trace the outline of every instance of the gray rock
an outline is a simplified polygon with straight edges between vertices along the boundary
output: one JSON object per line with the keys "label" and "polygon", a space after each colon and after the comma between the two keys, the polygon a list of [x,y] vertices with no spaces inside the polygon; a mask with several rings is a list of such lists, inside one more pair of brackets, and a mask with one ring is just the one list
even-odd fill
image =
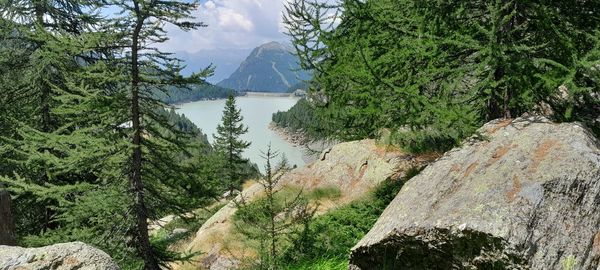
{"label": "gray rock", "polygon": [[7,246],[0,246],[0,269],[5,270],[80,270],[118,270],[119,268],[115,262],[104,252],[100,250],[80,242],[71,242],[69,243],[64,243],[38,248],[27,248]]}
{"label": "gray rock", "polygon": [[177,228],[173,230],[171,234],[173,235],[177,235],[186,233],[190,230],[183,228]]}
{"label": "gray rock", "polygon": [[444,155],[407,183],[387,208],[368,234],[351,250],[350,269],[600,269],[600,143],[583,127],[576,123],[554,124],[541,116],[489,122],[479,131],[486,140],[472,140]]}
{"label": "gray rock", "polygon": [[2,189],[4,188],[0,183],[0,245],[15,245],[15,230],[12,216],[11,211],[11,207],[12,207],[10,194],[6,191]]}

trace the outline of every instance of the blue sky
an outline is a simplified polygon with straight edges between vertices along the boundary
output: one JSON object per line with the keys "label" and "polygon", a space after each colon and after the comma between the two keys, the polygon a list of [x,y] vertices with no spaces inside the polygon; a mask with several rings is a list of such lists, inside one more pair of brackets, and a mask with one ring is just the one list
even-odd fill
{"label": "blue sky", "polygon": [[287,37],[283,34],[284,30],[281,17],[285,0],[202,0],[199,9],[192,14],[209,26],[188,32],[181,31],[172,26],[167,27],[170,40],[159,46],[163,50],[174,52],[183,51],[191,53],[209,49],[245,49],[252,48],[270,41],[287,42]]}

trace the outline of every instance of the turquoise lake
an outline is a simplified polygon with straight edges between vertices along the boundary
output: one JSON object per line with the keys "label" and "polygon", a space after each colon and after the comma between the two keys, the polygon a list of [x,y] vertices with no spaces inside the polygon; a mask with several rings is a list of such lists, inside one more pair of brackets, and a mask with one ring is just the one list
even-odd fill
{"label": "turquoise lake", "polygon": [[[250,147],[244,152],[243,156],[258,165],[263,173],[266,162],[262,157],[261,151],[266,151],[268,145],[271,144],[272,149],[276,150],[285,155],[291,165],[301,166],[305,164],[302,147],[296,146],[288,142],[275,132],[268,128],[272,118],[272,114],[278,111],[285,111],[292,107],[300,98],[294,97],[287,97],[251,95],[236,98],[236,104],[241,110],[244,118],[243,122],[248,128],[248,133],[241,137],[251,143]],[[178,105],[178,113],[183,114],[201,129],[203,133],[207,134],[208,138],[211,143],[214,141],[212,134],[216,132],[217,125],[221,122],[222,113],[225,103],[225,99],[219,100],[208,100],[186,103]]]}

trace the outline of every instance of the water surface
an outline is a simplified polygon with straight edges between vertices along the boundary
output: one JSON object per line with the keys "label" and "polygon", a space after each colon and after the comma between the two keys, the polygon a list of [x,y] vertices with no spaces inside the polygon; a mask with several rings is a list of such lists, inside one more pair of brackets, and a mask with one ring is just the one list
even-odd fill
{"label": "water surface", "polygon": [[[299,99],[295,97],[284,97],[251,95],[236,98],[236,104],[241,111],[244,118],[243,122],[248,128],[248,133],[242,136],[242,139],[252,142],[250,146],[243,154],[244,157],[259,165],[260,169],[264,172],[265,161],[262,157],[261,151],[266,151],[269,142],[273,149],[285,154],[290,164],[300,166],[304,165],[302,147],[297,147],[286,141],[276,133],[268,128],[273,113],[279,111],[285,111],[292,107]],[[178,105],[178,112],[183,114],[201,129],[207,135],[210,142],[214,143],[213,133],[216,133],[216,127],[220,123],[225,103],[224,99],[220,100],[211,100],[192,102]]]}

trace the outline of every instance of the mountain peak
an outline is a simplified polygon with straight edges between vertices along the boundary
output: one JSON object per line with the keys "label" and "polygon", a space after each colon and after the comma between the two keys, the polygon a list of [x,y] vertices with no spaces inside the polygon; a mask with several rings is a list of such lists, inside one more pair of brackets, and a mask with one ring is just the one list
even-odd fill
{"label": "mountain peak", "polygon": [[259,48],[270,49],[278,49],[287,50],[289,49],[282,44],[276,41],[270,41],[272,42],[265,43],[259,46]]}
{"label": "mountain peak", "polygon": [[261,45],[253,50],[251,54],[244,60],[236,71],[227,79],[222,81],[217,85],[238,90],[244,90],[274,92],[283,92],[287,91],[289,87],[298,83],[299,81],[308,79],[311,75],[304,71],[299,71],[298,59],[291,53],[291,49],[283,44],[273,41]]}
{"label": "mountain peak", "polygon": [[290,48],[289,48],[284,45],[280,43],[275,41],[270,41],[272,42],[265,43],[254,49],[252,55],[259,57],[266,51],[270,52],[274,52],[291,53],[291,52]]}

